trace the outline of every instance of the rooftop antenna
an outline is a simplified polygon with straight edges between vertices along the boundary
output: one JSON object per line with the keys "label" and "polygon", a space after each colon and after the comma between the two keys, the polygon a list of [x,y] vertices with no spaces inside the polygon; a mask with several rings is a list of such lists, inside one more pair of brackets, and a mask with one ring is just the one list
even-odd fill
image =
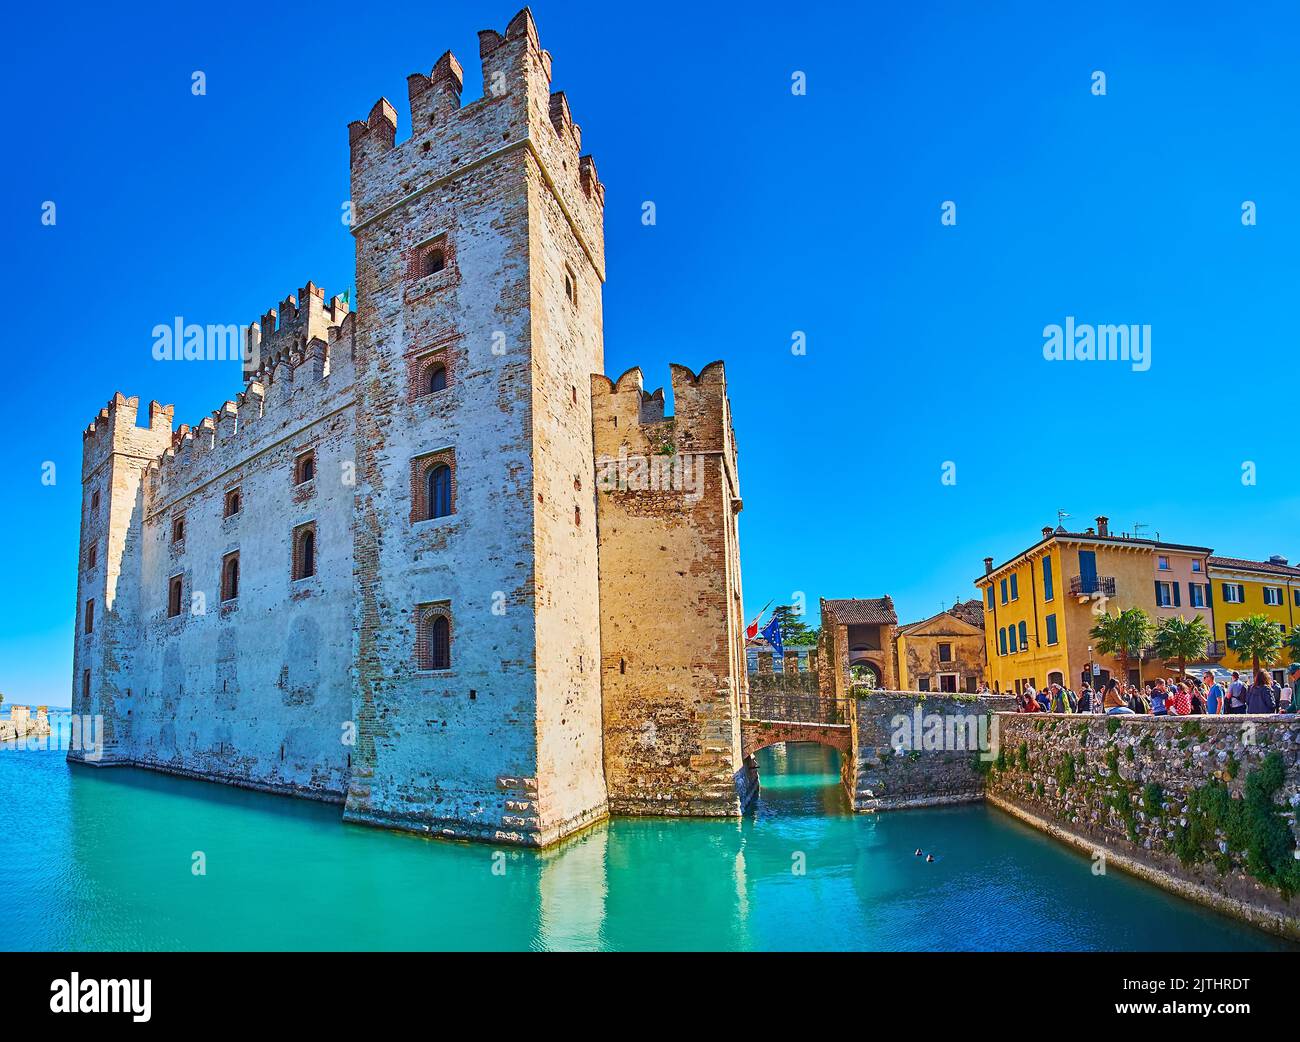
{"label": "rooftop antenna", "polygon": [[[1140,533],[1142,529],[1149,527],[1149,523],[1139,522],[1135,522],[1132,527],[1133,529],[1133,537],[1136,539],[1141,537]],[[1159,537],[1157,532],[1157,542]]]}

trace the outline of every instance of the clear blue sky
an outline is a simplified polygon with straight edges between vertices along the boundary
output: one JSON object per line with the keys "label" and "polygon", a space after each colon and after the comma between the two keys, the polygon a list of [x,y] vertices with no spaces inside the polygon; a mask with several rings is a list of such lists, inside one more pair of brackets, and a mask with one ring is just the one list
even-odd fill
{"label": "clear blue sky", "polygon": [[[667,363],[726,360],[741,456],[744,586],[751,613],[770,598],[893,595],[904,618],[924,617],[971,588],[985,553],[1002,559],[1026,545],[1064,507],[1081,523],[1099,513],[1238,556],[1300,555],[1296,463],[1300,85],[1294,5],[983,4],[707,4],[582,5],[538,1],[532,9],[607,190],[606,362],[611,375],[640,363],[653,387],[667,380]],[[452,47],[466,67],[466,101],[481,93],[475,30],[505,27],[514,3],[175,6],[66,15],[58,4],[14,9],[0,82],[9,117],[2,187],[9,389],[3,414],[3,598],[0,602],[0,689],[12,700],[69,702],[82,430],[114,390],[177,404],[177,422],[195,423],[240,388],[233,366],[154,363],[151,328],[178,315],[199,323],[251,322],[310,278],[334,294],[353,285],[353,243],[338,218],[348,193],[347,124],[386,94],[408,133],[405,78]],[[1070,314],[1082,322],[1151,324],[1152,368],[1043,361],[1043,327]],[[1258,226],[1241,226],[1242,201],[1258,204]],[[943,201],[957,203],[957,226],[940,226]],[[807,356],[791,355],[792,331],[807,332]],[[57,203],[57,226],[40,225],[43,201]],[[191,95],[192,71],[207,73],[207,96]],[[642,226],[642,201],[656,202],[658,225]],[[1259,483],[1242,486],[1242,461],[1255,461]],[[1093,70],[1107,74],[1107,96],[1090,93]],[[807,73],[807,96],[791,95],[794,71]],[[54,487],[40,483],[44,460],[59,467]],[[956,463],[956,485],[940,483],[943,462]]]}

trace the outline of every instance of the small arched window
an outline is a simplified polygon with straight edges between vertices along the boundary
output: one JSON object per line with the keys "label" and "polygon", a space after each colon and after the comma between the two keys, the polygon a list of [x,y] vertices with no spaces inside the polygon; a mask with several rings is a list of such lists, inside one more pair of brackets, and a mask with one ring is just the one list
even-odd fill
{"label": "small arched window", "polygon": [[237,598],[239,590],[239,566],[238,553],[227,556],[223,569],[222,586],[222,601],[228,601]]}
{"label": "small arched window", "polygon": [[314,523],[310,523],[295,531],[293,547],[293,569],[292,578],[296,580],[310,577],[315,574],[315,544]]}
{"label": "small arched window", "polygon": [[428,623],[427,646],[428,668],[434,670],[450,669],[450,626],[448,618],[443,614],[432,616]]}
{"label": "small arched window", "polygon": [[421,276],[425,276],[439,272],[445,268],[445,255],[443,250],[439,248],[427,250],[423,255],[421,262]]}
{"label": "small arched window", "polygon": [[425,392],[431,394],[444,390],[447,386],[447,373],[446,366],[442,364],[435,364],[427,370]]}
{"label": "small arched window", "polygon": [[295,484],[301,484],[314,479],[314,452],[310,451],[303,454],[297,458],[295,468]]}
{"label": "small arched window", "polygon": [[176,617],[181,614],[182,594],[182,583],[183,581],[181,576],[174,576],[169,583],[168,610],[168,617]]}
{"label": "small arched window", "polygon": [[185,522],[183,516],[174,519],[172,525],[172,543],[178,543],[183,542],[185,538]]}
{"label": "small arched window", "polygon": [[100,492],[97,490],[92,492],[91,499],[90,508],[92,512],[97,512],[99,508],[100,498]]}
{"label": "small arched window", "polygon": [[426,471],[425,484],[426,518],[431,519],[450,515],[452,511],[451,505],[452,479],[451,468],[446,464],[437,464]]}

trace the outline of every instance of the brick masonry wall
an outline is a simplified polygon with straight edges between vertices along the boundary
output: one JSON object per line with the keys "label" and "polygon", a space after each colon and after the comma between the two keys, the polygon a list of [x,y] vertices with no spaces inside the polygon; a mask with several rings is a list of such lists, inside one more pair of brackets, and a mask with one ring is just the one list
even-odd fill
{"label": "brick masonry wall", "polygon": [[[985,772],[980,766],[979,723],[1014,706],[1014,700],[1004,696],[959,696],[912,692],[878,692],[850,702],[853,725],[853,763],[857,772],[850,788],[855,811],[867,812],[975,801],[983,798]],[[984,734],[993,735],[990,721]],[[897,742],[898,735],[906,735],[905,743]]]}
{"label": "brick masonry wall", "polygon": [[987,795],[992,803],[1089,853],[1103,852],[1109,863],[1180,894],[1284,935],[1300,939],[1300,898],[1287,899],[1271,876],[1276,868],[1295,887],[1295,809],[1300,803],[1300,721],[1286,717],[1112,717],[1065,715],[1009,714],[999,717],[999,758],[988,776]]}
{"label": "brick masonry wall", "polygon": [[[606,775],[612,810],[617,813],[736,814],[753,781],[742,774],[739,708],[744,679],[736,512],[739,502],[723,368],[714,362],[697,377],[679,365],[671,368],[676,416],[663,417],[663,393],[646,394],[640,370],[631,370],[614,383],[602,376],[592,379],[593,425],[598,476],[604,461],[626,467],[626,482],[609,474],[598,494],[601,631]],[[647,468],[654,462],[666,480],[651,481]],[[686,473],[703,479],[702,487],[687,489]],[[670,479],[674,461],[682,480]]]}

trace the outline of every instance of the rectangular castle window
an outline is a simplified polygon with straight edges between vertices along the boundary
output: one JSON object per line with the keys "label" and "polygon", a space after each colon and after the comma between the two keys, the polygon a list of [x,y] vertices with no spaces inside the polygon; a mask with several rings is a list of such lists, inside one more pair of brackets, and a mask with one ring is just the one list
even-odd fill
{"label": "rectangular castle window", "polygon": [[180,574],[169,579],[168,600],[168,606],[167,613],[169,618],[177,617],[181,614],[183,591],[183,578]]}
{"label": "rectangular castle window", "polygon": [[86,602],[84,616],[84,633],[88,634],[93,633],[94,625],[94,600],[91,599]]}
{"label": "rectangular castle window", "polygon": [[83,699],[89,699],[91,688],[91,673],[89,669],[83,670],[82,683],[82,693]]}
{"label": "rectangular castle window", "polygon": [[96,567],[97,561],[97,544],[92,542],[88,547],[87,556],[87,567],[92,568]]}
{"label": "rectangular castle window", "polygon": [[185,538],[185,518],[183,513],[173,518],[171,525],[171,542],[174,544],[183,543]]}
{"label": "rectangular castle window", "polygon": [[227,518],[232,517],[240,512],[242,508],[242,499],[240,487],[236,487],[229,490],[225,493],[223,517]]}

